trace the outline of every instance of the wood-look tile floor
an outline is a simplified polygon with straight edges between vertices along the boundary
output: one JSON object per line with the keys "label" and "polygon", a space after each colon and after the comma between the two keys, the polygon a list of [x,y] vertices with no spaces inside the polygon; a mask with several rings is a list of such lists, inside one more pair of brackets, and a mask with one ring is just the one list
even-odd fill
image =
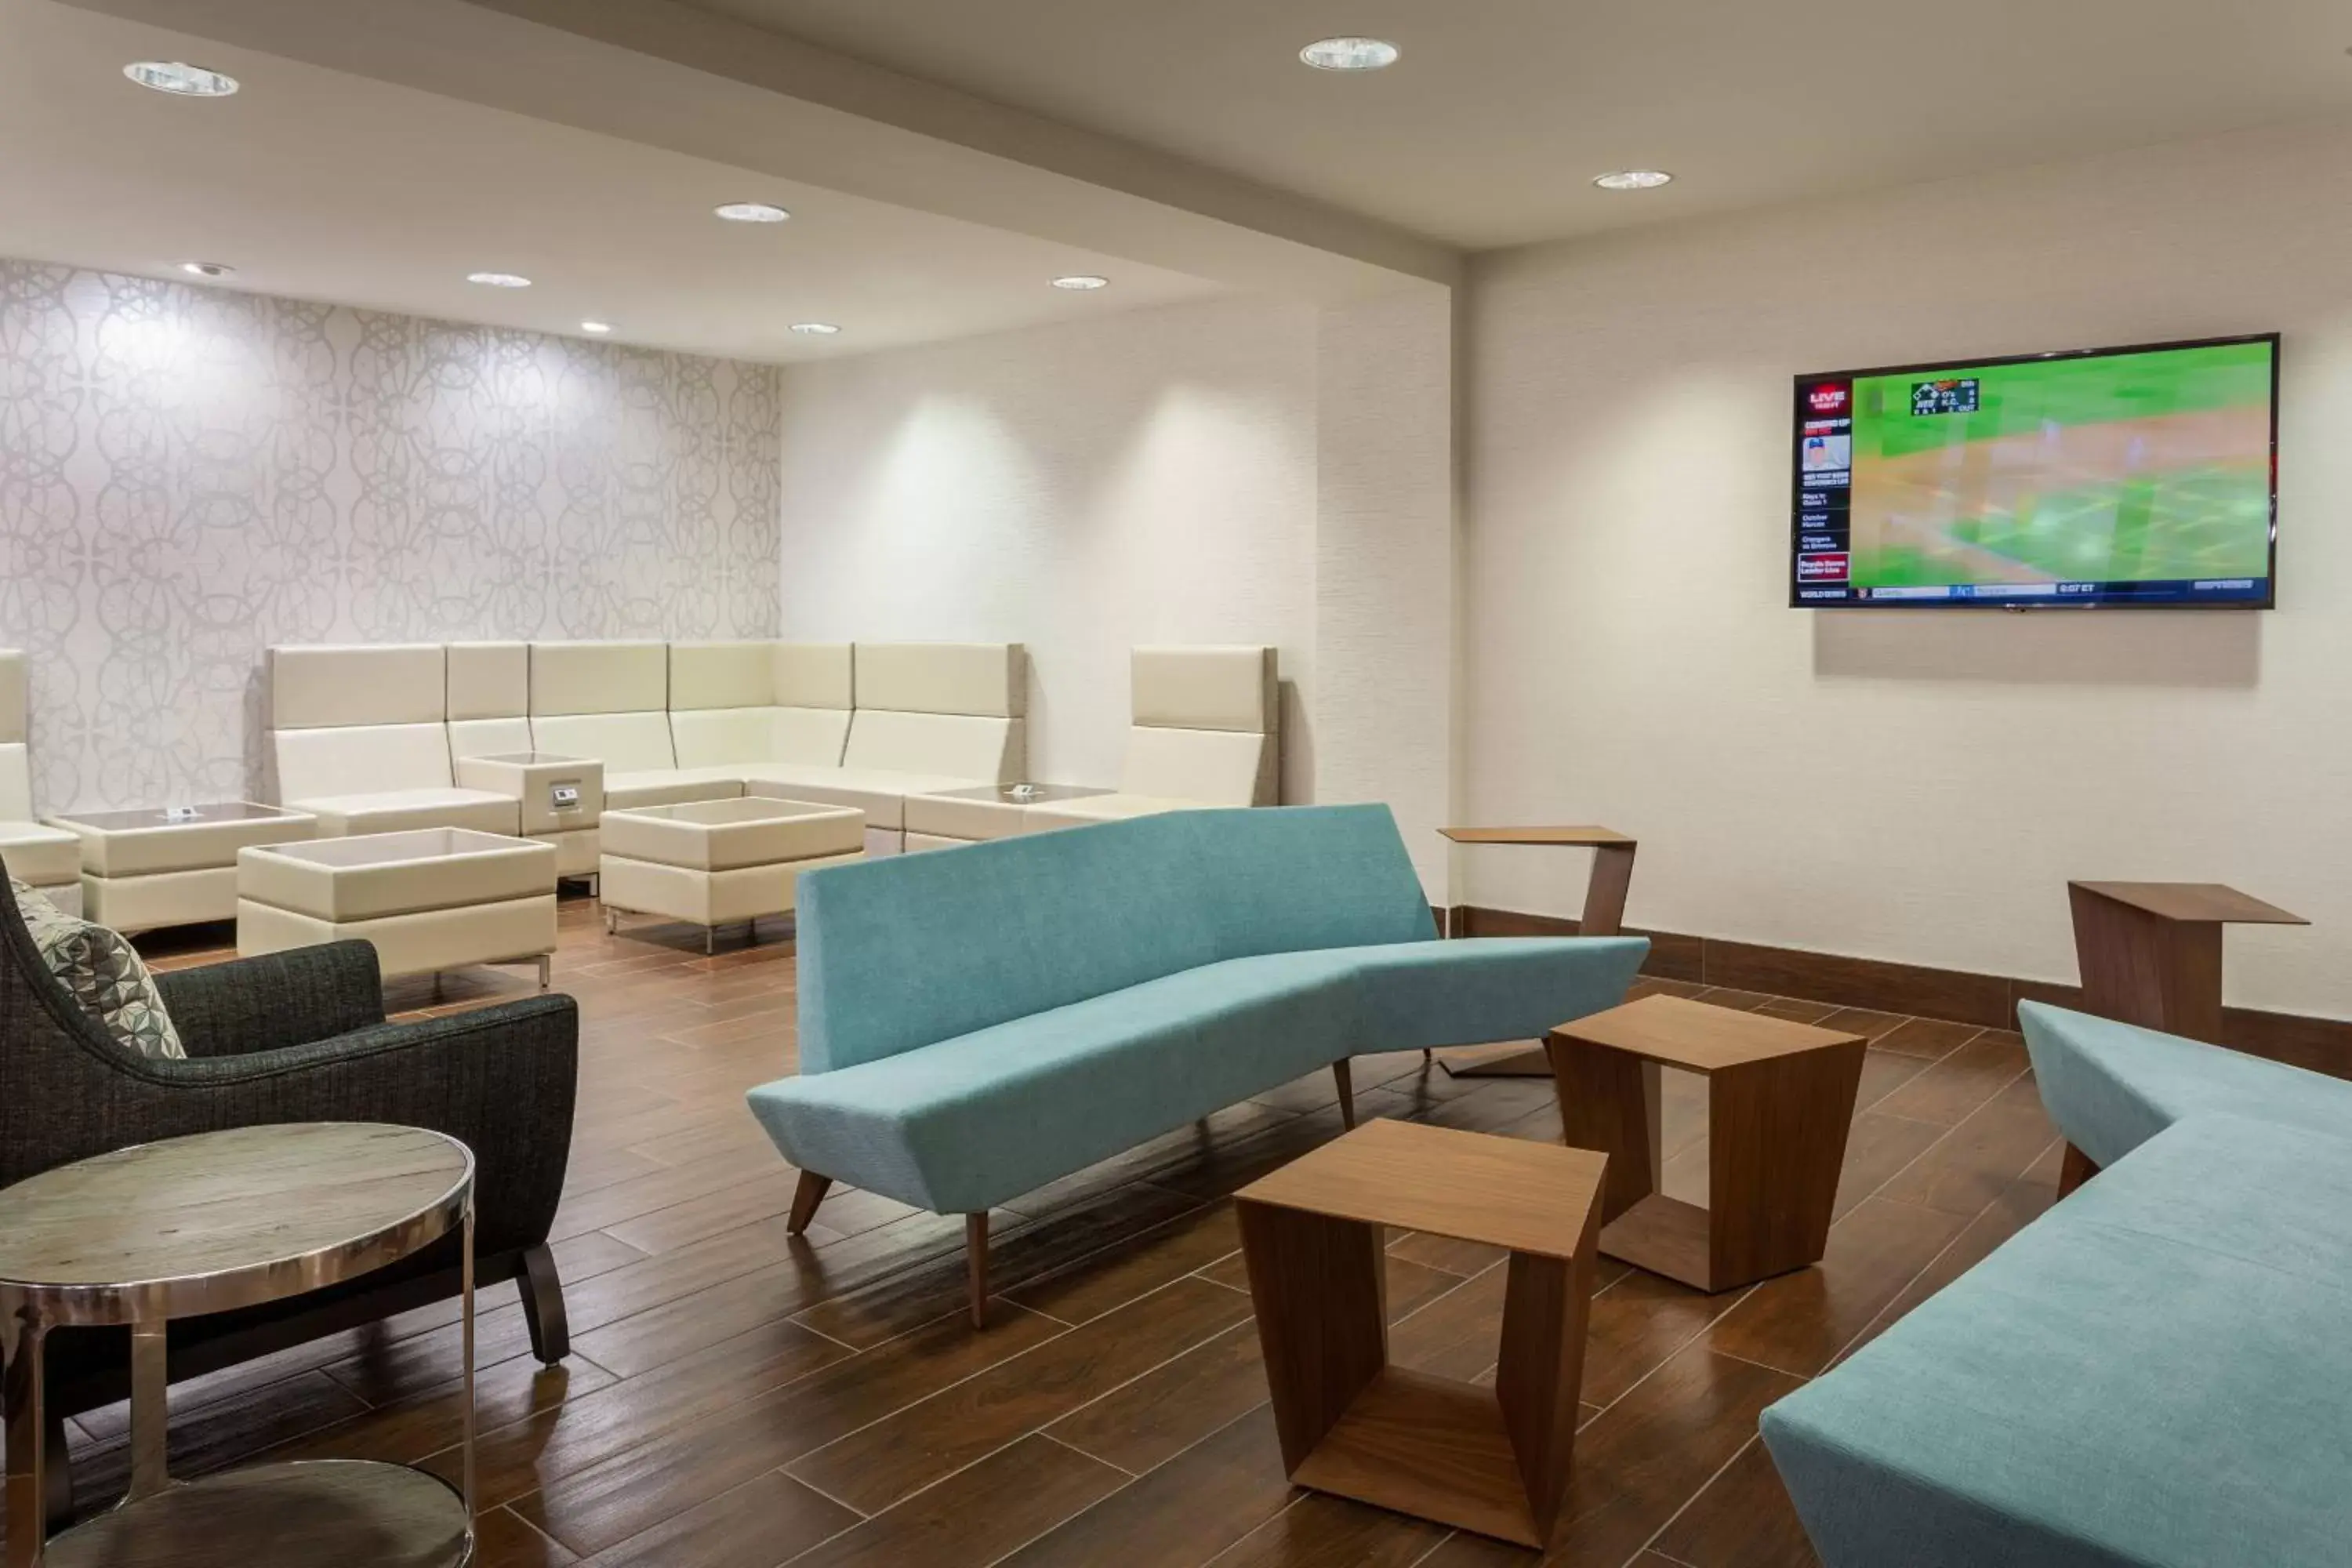
{"label": "wood-look tile floor", "polygon": [[[782,933],[705,958],[698,931],[645,926],[608,937],[590,902],[566,902],[557,983],[583,1005],[581,1108],[557,1237],[575,1352],[555,1370],[531,1361],[509,1287],[486,1294],[478,1356],[484,1568],[582,1563],[703,1568],[981,1568],[1520,1564],[1536,1555],[1285,1485],[1275,1441],[1228,1194],[1340,1130],[1328,1074],[1302,1080],[1011,1203],[996,1215],[993,1321],[978,1332],[962,1317],[961,1222],[838,1189],[803,1239],[783,1233],[793,1178],[745,1110],[743,1090],[793,1069],[794,963]],[[1873,1037],[1827,1258],[1819,1268],[1712,1299],[1604,1260],[1591,1319],[1575,1479],[1555,1563],[1738,1568],[1814,1562],[1757,1435],[1757,1414],[1968,1268],[2052,1202],[2060,1151],[2012,1033],[1644,981],[1715,1002],[1853,1028]],[[456,1312],[442,1307],[173,1389],[172,1452],[182,1474],[262,1455],[383,1457],[455,1473]],[[1395,1359],[1460,1377],[1491,1377],[1504,1279],[1496,1251],[1404,1234],[1389,1247]],[[1453,1079],[1412,1053],[1356,1061],[1360,1111],[1535,1139],[1559,1136],[1548,1081]],[[77,1420],[73,1436],[85,1500],[119,1486],[127,1467],[121,1407]],[[1687,1095],[1670,1100],[1670,1190],[1705,1170]],[[453,976],[448,1007],[526,991],[520,971]],[[435,1006],[430,988],[404,982],[396,1005]]]}

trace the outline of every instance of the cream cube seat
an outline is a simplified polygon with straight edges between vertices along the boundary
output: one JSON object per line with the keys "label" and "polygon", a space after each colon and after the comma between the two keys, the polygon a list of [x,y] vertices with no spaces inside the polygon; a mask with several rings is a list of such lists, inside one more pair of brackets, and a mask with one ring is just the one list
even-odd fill
{"label": "cream cube seat", "polygon": [[440,645],[391,645],[377,647],[278,647],[268,650],[272,737],[279,804],[316,817],[320,837],[337,837],[449,826],[513,836],[520,830],[520,802],[490,790],[460,787],[456,784],[447,727],[446,650]]}
{"label": "cream cube seat", "polygon": [[30,774],[28,682],[26,658],[20,651],[0,649],[0,860],[7,873],[38,890],[53,904],[69,913],[81,913],[80,845],[77,835],[37,822],[33,809]]}
{"label": "cream cube seat", "polygon": [[1039,806],[1033,814],[1035,827],[1069,826],[1183,810],[1274,805],[1279,801],[1279,695],[1276,649],[1271,647],[1139,647],[1131,653],[1132,719],[1119,791]]}
{"label": "cream cube seat", "polygon": [[169,809],[79,812],[53,818],[55,825],[77,836],[85,917],[120,932],[132,933],[171,926],[234,920],[236,912],[237,858],[243,847],[310,839],[318,824],[307,813],[235,800]]}
{"label": "cream cube seat", "polygon": [[705,927],[707,951],[718,925],[789,913],[796,907],[796,878],[803,871],[863,858],[865,822],[856,809],[779,799],[748,797],[621,810],[608,814],[604,823],[599,892],[609,931],[623,910],[655,915]]}
{"label": "cream cube seat", "polygon": [[485,963],[537,962],[542,988],[556,943],[556,847],[535,840],[446,827],[244,848],[237,858],[237,942],[240,954],[264,953],[350,939],[369,940],[376,948],[383,974],[394,976]]}

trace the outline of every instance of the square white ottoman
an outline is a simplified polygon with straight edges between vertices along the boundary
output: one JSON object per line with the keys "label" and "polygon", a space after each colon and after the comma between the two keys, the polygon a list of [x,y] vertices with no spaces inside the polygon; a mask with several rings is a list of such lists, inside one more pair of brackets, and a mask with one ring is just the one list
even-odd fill
{"label": "square white ottoman", "polygon": [[387,976],[436,972],[475,964],[535,962],[543,990],[556,944],[557,850],[548,843],[456,828],[434,828],[246,848],[238,854],[237,934],[240,954],[257,954],[354,938],[373,942]]}
{"label": "square white ottoman", "polygon": [[602,819],[600,894],[609,931],[622,911],[653,915],[705,927],[707,952],[715,946],[715,927],[738,921],[756,926],[757,918],[792,912],[799,872],[864,858],[866,816],[858,808],[759,797],[742,797],[605,812]]}
{"label": "square white ottoman", "polygon": [[317,821],[308,813],[248,802],[222,802],[174,808],[85,812],[54,816],[52,824],[78,837],[84,918],[126,934],[171,926],[234,920],[237,911],[237,858],[244,847],[310,839]]}

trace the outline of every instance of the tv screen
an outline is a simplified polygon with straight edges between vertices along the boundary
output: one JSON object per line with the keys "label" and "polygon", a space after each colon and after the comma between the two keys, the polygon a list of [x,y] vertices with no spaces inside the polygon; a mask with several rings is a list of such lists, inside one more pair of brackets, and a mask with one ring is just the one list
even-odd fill
{"label": "tv screen", "polygon": [[1798,607],[2110,605],[2269,607],[2273,602],[2278,337],[2268,336],[1799,376],[1795,384],[1795,489],[1790,603]]}

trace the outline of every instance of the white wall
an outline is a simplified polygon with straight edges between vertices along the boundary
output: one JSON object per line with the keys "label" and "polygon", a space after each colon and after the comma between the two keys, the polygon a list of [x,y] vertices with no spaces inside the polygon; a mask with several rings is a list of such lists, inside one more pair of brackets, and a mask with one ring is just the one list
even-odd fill
{"label": "white wall", "polygon": [[[782,579],[784,635],[799,639],[961,639],[1022,641],[1031,651],[1029,773],[1041,781],[1117,784],[1129,721],[1129,648],[1139,643],[1275,643],[1284,680],[1312,692],[1316,466],[1314,313],[1303,307],[1249,300],[1108,314],[1099,321],[999,334],[788,369],[784,378]],[[1311,734],[1297,732],[1286,763],[1286,795],[1312,799]]]}
{"label": "white wall", "polygon": [[[1662,929],[2054,980],[2074,977],[2063,884],[2068,878],[2223,879],[2314,918],[2314,931],[2244,930],[2230,937],[2232,1002],[2344,1016],[2352,1007],[2352,129],[2254,133],[1490,258],[1474,283],[1466,805],[1481,819],[1603,820],[1642,837],[1630,916]],[[2272,614],[1808,612],[1785,609],[1790,377],[1832,368],[2272,330],[2284,332],[2278,610]],[[1468,890],[1482,904],[1572,912],[1582,866],[1498,850],[1475,860]]]}
{"label": "white wall", "polygon": [[1116,784],[1129,719],[1129,650],[1139,643],[1273,643],[1286,689],[1285,799],[1389,799],[1436,893],[1444,868],[1433,830],[1444,811],[1452,531],[1448,295],[1433,288],[1332,310],[1257,298],[1186,305],[791,368],[784,378],[782,579],[785,635],[810,639],[964,638],[1025,642],[1032,666],[1028,773],[1042,781]]}

